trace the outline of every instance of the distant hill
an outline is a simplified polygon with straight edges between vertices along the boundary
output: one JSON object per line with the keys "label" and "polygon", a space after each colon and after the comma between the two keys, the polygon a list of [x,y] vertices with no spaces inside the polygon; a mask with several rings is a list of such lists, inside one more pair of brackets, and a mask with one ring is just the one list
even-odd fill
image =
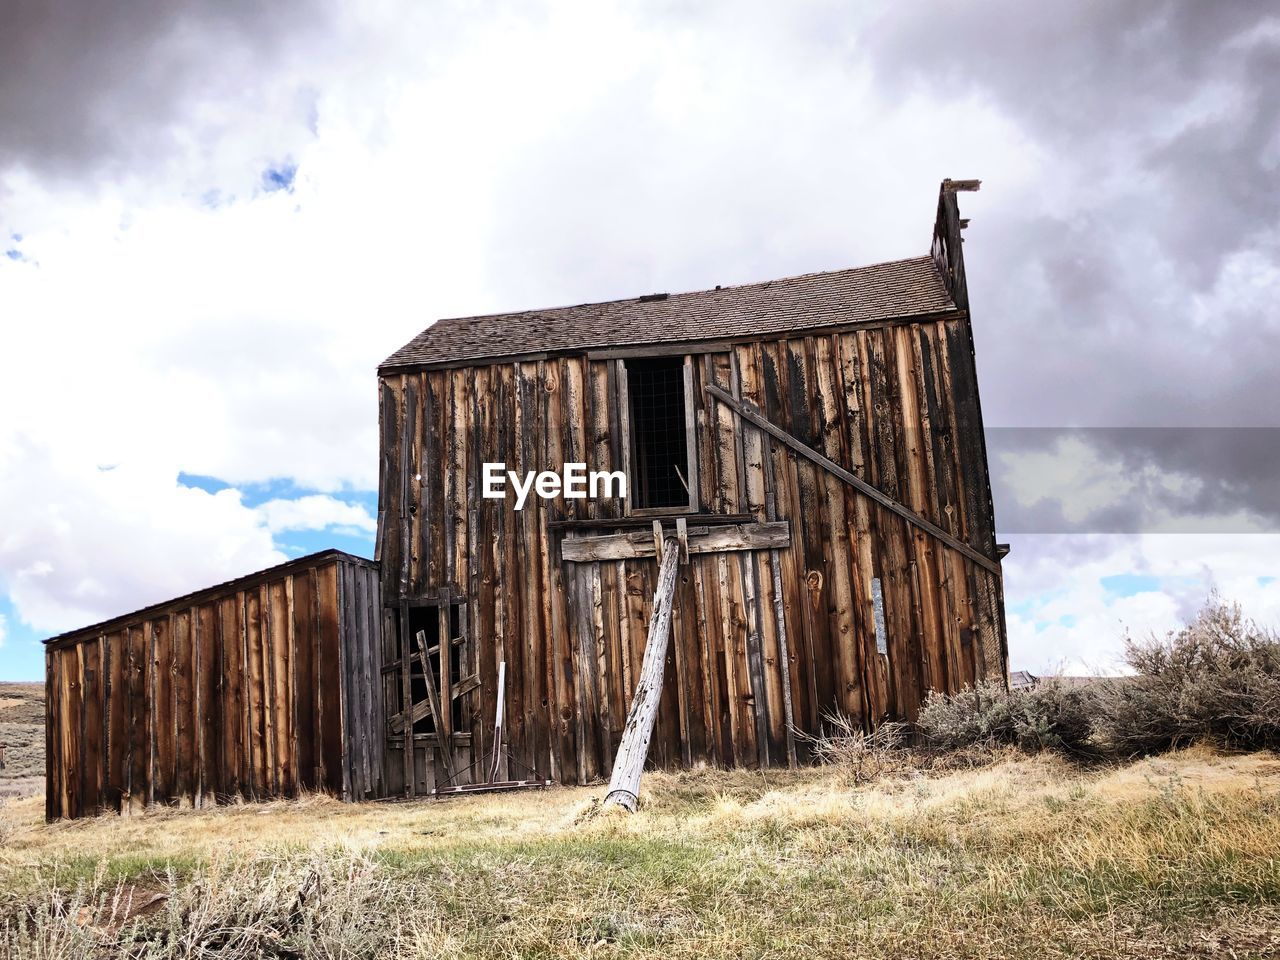
{"label": "distant hill", "polygon": [[0,770],[0,797],[25,796],[42,792],[45,773],[45,684],[38,682],[14,682],[0,681],[0,746],[4,747],[4,769]]}

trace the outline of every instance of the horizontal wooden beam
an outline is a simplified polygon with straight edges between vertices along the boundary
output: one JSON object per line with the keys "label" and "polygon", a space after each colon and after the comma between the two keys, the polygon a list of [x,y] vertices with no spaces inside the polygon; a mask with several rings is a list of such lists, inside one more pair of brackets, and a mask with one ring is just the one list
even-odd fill
{"label": "horizontal wooden beam", "polygon": [[738,415],[864,494],[874,501],[995,574],[1001,574],[1000,564],[949,533],[905,505],[890,497],[771,422],[753,404],[736,399],[722,389],[712,384],[706,384],[706,391],[735,411]]}
{"label": "horizontal wooden beam", "polygon": [[[413,733],[412,740],[415,745],[434,745],[438,739],[435,733]],[[472,742],[472,734],[456,732],[450,735],[451,742],[456,746],[470,746]],[[403,747],[404,741],[403,733],[388,734],[386,741],[389,746]]]}
{"label": "horizontal wooden beam", "polygon": [[[708,527],[687,527],[687,546],[689,555],[698,554],[782,548],[790,546],[789,521],[778,521],[766,523],[747,523]],[[562,556],[565,561],[586,562],[639,558],[656,556],[655,539],[652,530],[590,537],[570,537],[562,541]]]}
{"label": "horizontal wooden beam", "polygon": [[548,528],[553,529],[577,530],[582,529],[621,529],[631,527],[641,527],[650,530],[655,519],[668,524],[682,518],[693,527],[740,523],[750,523],[754,521],[754,515],[747,513],[723,514],[697,513],[671,513],[660,516],[653,515],[606,518],[571,518],[548,521]]}

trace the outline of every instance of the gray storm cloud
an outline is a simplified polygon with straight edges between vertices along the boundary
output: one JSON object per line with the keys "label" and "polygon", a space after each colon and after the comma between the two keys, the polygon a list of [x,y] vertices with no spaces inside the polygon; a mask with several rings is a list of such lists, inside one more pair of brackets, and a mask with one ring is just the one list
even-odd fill
{"label": "gray storm cloud", "polygon": [[[316,37],[329,19],[325,4],[316,0],[199,2],[195,0],[131,0],[127,3],[94,3],[89,0],[8,0],[0,10],[0,169],[19,166],[38,176],[75,182],[106,170],[123,176],[152,170],[180,145],[178,136],[198,102],[253,97],[255,85],[288,48]],[[225,115],[215,126],[233,127],[238,118]]]}
{"label": "gray storm cloud", "polygon": [[1114,534],[1161,533],[1280,533],[1280,428],[1252,428],[1038,428],[993,428],[986,431],[998,525],[1002,534],[1035,533]]}
{"label": "gray storm cloud", "polygon": [[[1038,7],[1004,2],[975,5],[944,5],[918,16],[899,6],[863,39],[886,93],[920,86],[956,97],[975,92],[994,101],[1058,159],[1042,178],[1053,208],[991,224],[971,252],[975,312],[988,331],[983,344],[996,422],[1168,425],[1274,424],[1276,393],[1270,359],[1280,345],[1274,311],[1258,316],[1225,272],[1234,260],[1275,265],[1280,256],[1280,66],[1280,20],[1264,4],[1151,2]],[[1008,364],[1002,342],[1043,351],[1021,365]],[[1238,286],[1264,282],[1274,295],[1280,284],[1273,269],[1267,276],[1235,278]],[[1194,303],[1221,285],[1205,316]],[[995,373],[1021,367],[1024,376]]]}

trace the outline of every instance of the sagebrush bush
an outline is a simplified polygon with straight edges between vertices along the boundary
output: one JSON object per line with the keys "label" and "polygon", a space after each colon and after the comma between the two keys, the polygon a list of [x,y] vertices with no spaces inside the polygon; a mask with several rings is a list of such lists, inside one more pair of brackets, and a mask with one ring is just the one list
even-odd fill
{"label": "sagebrush bush", "polygon": [[822,763],[843,767],[855,784],[871,782],[889,774],[900,772],[913,761],[912,752],[908,749],[911,739],[910,730],[907,724],[899,722],[884,723],[868,734],[862,729],[861,721],[842,714],[834,714],[824,717],[824,731],[820,736],[807,738],[812,745],[813,757]]}
{"label": "sagebrush bush", "polygon": [[1030,751],[1051,750],[1072,754],[1129,756],[1159,751],[1200,741],[1231,749],[1280,749],[1280,637],[1245,618],[1238,605],[1226,603],[1214,595],[1187,626],[1162,638],[1125,639],[1125,659],[1133,675],[1096,681],[1087,685],[1067,685],[1051,677],[1032,688],[1007,692],[999,681],[987,681],[953,695],[930,694],[921,711],[917,728],[927,744],[939,751],[1006,744]]}
{"label": "sagebrush bush", "polygon": [[294,960],[331,960],[390,956],[416,941],[438,937],[437,912],[420,886],[398,881],[367,851],[331,847],[314,849],[304,854],[264,851],[246,862],[216,860],[185,877],[170,872],[144,883],[109,882],[101,875],[71,891],[54,887],[25,906],[0,913],[0,957],[58,960],[128,957],[149,960],[193,960],[208,957],[248,960],[267,957]]}
{"label": "sagebrush bush", "polygon": [[1192,622],[1163,638],[1126,639],[1126,660],[1135,675],[1099,687],[1094,733],[1098,741],[1114,752],[1127,755],[1166,749],[1195,741],[1205,741],[1233,749],[1280,749],[1280,637],[1244,617],[1238,604],[1227,603],[1213,595]]}
{"label": "sagebrush bush", "polygon": [[1068,686],[1054,679],[1046,679],[1031,689],[1008,691],[1001,681],[983,681],[973,688],[951,695],[931,693],[922,707],[916,726],[927,745],[938,750],[955,750],[973,747],[1011,745],[1032,752],[1048,750],[1085,755],[1094,752],[1090,740],[1096,700],[1090,687]]}

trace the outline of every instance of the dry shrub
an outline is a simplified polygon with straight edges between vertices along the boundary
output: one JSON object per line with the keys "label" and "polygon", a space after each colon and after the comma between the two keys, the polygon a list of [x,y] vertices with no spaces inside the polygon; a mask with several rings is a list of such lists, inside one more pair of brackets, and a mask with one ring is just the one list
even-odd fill
{"label": "dry shrub", "polygon": [[890,774],[899,774],[912,767],[915,758],[909,747],[911,740],[910,730],[906,724],[895,722],[886,723],[869,733],[863,730],[860,721],[843,714],[825,716],[824,732],[818,736],[805,738],[812,744],[813,757],[822,763],[836,765],[844,769],[855,783],[868,783]]}
{"label": "dry shrub", "polygon": [[[262,957],[315,958],[380,957],[417,938],[434,918],[411,884],[398,883],[365,852],[338,848],[316,850],[304,855],[261,854],[249,861],[215,862],[187,877],[166,874],[143,886],[133,883],[107,883],[100,877],[69,892],[54,887],[0,924],[0,956],[19,958],[123,957],[152,958],[255,958]],[[398,918],[410,915],[417,926],[411,928]]]}
{"label": "dry shrub", "polygon": [[1201,740],[1223,747],[1243,750],[1280,749],[1280,637],[1244,618],[1239,605],[1226,603],[1214,594],[1191,623],[1163,638],[1126,639],[1126,659],[1135,676],[1102,684],[1096,692],[1100,702],[1094,730],[1099,741],[1115,753],[1131,755],[1162,750]]}
{"label": "dry shrub", "polygon": [[922,739],[932,749],[944,751],[1011,746],[1030,752],[1050,751],[1081,756],[1091,756],[1095,751],[1090,741],[1096,698],[1092,688],[1066,685],[1054,679],[1049,679],[1030,689],[1010,691],[999,681],[984,681],[969,689],[950,695],[931,693],[922,707],[917,726]]}
{"label": "dry shrub", "polygon": [[1235,750],[1280,749],[1280,637],[1244,618],[1238,605],[1225,603],[1214,594],[1191,622],[1179,631],[1141,641],[1126,637],[1126,659],[1134,675],[1071,686],[1050,678],[1032,688],[1009,691],[999,682],[987,681],[953,695],[930,694],[921,711],[917,729],[928,746],[940,751],[1009,745],[1029,752],[1050,751],[1082,757],[1129,756],[1169,749],[1200,741]]}

